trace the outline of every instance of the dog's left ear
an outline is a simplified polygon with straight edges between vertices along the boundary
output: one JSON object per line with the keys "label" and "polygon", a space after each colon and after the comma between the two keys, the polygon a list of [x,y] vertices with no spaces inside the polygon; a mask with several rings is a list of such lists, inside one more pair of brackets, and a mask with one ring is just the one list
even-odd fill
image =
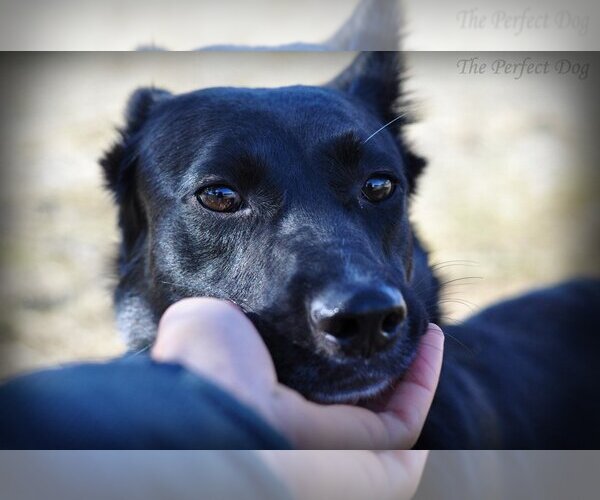
{"label": "dog's left ear", "polygon": [[413,153],[405,142],[402,131],[402,126],[410,122],[410,117],[406,114],[401,118],[391,123],[396,118],[406,112],[406,104],[402,90],[402,85],[404,70],[400,52],[390,51],[383,52],[362,52],[354,59],[352,63],[330,82],[326,86],[349,94],[358,99],[382,120],[382,125],[390,123],[388,128],[400,144],[406,166],[411,192],[415,189],[416,180],[426,165],[426,161],[421,157]]}
{"label": "dog's left ear", "polygon": [[128,259],[138,243],[145,235],[145,218],[135,192],[135,181],[137,157],[136,141],[140,131],[146,122],[152,110],[158,103],[171,97],[170,93],[164,90],[153,88],[140,88],[133,93],[128,102],[125,114],[125,125],[120,131],[120,139],[105,154],[100,161],[103,170],[106,186],[113,193],[119,208],[119,223],[122,233],[122,241],[121,254],[124,259]]}
{"label": "dog's left ear", "polygon": [[120,129],[120,141],[116,142],[100,161],[107,186],[116,196],[119,203],[123,197],[124,179],[129,172],[131,163],[133,163],[132,152],[128,150],[136,136],[146,121],[154,105],[172,95],[166,90],[149,87],[137,89],[130,97],[127,104],[125,115],[125,126]]}

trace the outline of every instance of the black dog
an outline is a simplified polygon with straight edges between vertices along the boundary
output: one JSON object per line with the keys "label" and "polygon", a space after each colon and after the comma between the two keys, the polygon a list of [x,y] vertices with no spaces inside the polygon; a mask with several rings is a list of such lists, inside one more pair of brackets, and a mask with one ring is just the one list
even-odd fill
{"label": "black dog", "polygon": [[[429,321],[438,322],[438,281],[428,266],[427,256],[409,223],[408,204],[425,161],[411,152],[402,135],[407,119],[399,109],[401,68],[397,52],[361,53],[349,67],[326,86],[270,89],[215,88],[175,96],[159,89],[139,89],[131,98],[121,139],[102,161],[107,181],[117,200],[122,240],[118,262],[119,284],[116,293],[117,322],[134,350],[151,344],[160,315],[172,303],[187,296],[212,296],[234,300],[255,323],[271,352],[281,381],[320,403],[355,402],[376,395],[400,378],[414,357],[416,346]],[[492,308],[460,326],[446,329],[470,349],[448,341],[441,383],[420,444],[429,447],[598,447],[598,370],[593,367],[600,343],[594,329],[599,319],[600,296],[596,282],[577,282]]]}

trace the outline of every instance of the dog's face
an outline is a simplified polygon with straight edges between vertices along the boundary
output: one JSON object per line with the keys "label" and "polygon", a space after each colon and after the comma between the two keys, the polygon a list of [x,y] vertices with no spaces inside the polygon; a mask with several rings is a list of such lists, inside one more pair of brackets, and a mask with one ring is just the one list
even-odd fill
{"label": "dog's face", "polygon": [[393,116],[392,103],[398,83],[396,60],[385,54],[362,56],[329,87],[290,87],[275,89],[212,88],[177,96],[152,89],[139,90],[130,101],[128,125],[121,142],[103,160],[109,182],[117,195],[123,239],[120,258],[121,281],[117,293],[117,309],[122,327],[137,347],[151,340],[157,319],[171,303],[188,296],[210,296],[228,299],[239,305],[256,325],[272,353],[280,380],[312,399],[325,402],[351,401],[374,395],[400,376],[412,359],[417,341],[427,324],[426,300],[415,291],[413,235],[408,220],[408,199],[422,162],[407,150],[400,138],[400,120],[378,132]]}

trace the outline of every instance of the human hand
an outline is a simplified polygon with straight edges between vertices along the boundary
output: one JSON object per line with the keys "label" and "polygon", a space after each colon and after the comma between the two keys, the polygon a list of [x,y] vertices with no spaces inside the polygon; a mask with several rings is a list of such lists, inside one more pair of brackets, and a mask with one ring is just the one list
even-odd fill
{"label": "human hand", "polygon": [[361,407],[346,405],[321,405],[307,400],[294,390],[278,383],[273,363],[265,344],[251,322],[238,307],[229,302],[210,298],[193,298],[183,300],[171,306],[164,314],[159,325],[157,339],[151,354],[156,361],[180,363],[188,369],[212,381],[252,408],[291,441],[295,448],[314,449],[376,449],[399,450],[412,448],[418,438],[429,410],[440,374],[443,349],[443,332],[432,323],[420,342],[416,358],[403,378],[393,390],[384,408],[376,412]]}

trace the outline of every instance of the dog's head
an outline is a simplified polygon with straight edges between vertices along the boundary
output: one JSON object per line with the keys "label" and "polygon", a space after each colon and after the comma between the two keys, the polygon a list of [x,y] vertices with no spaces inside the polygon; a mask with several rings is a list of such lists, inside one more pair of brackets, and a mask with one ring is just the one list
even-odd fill
{"label": "dog's head", "polygon": [[155,89],[139,89],[131,98],[121,139],[102,160],[107,181],[117,200],[122,238],[116,299],[118,322],[134,349],[152,342],[159,316],[171,303],[188,296],[209,296],[229,299],[240,306],[258,328],[272,354],[280,380],[314,400],[326,402],[355,400],[375,394],[401,375],[413,357],[418,336],[422,334],[435,304],[435,282],[427,268],[425,254],[415,240],[408,218],[408,201],[424,162],[409,151],[403,139],[401,111],[397,110],[400,78],[397,53],[363,53],[331,83],[322,87],[299,86],[271,89],[214,88],[178,95]]}

